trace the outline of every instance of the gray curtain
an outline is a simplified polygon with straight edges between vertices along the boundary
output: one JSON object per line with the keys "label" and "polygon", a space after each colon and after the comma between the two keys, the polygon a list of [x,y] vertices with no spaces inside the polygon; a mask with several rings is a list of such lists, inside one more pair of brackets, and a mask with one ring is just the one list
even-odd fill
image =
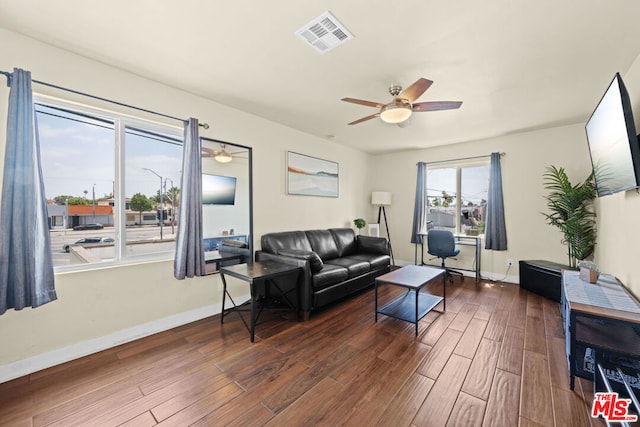
{"label": "gray curtain", "polygon": [[426,230],[426,163],[420,161],[417,166],[417,178],[415,198],[411,239],[411,243],[421,244],[424,236],[422,235]]}
{"label": "gray curtain", "polygon": [[491,160],[488,197],[487,206],[487,214],[485,230],[485,249],[498,250],[507,250],[507,238],[505,220],[501,172],[500,157],[500,153],[491,153]]}
{"label": "gray curtain", "polygon": [[32,98],[31,73],[20,69],[14,69],[10,85],[6,140],[0,213],[0,234],[2,241],[0,245],[0,314],[11,308],[19,310],[29,306],[36,307],[57,299],[54,283],[54,274],[48,223],[46,200],[42,178],[39,143]]}
{"label": "gray curtain", "polygon": [[202,204],[202,182],[201,141],[199,137],[199,127],[197,119],[190,118],[185,124],[182,175],[180,189],[180,204],[176,242],[176,248],[174,264],[174,275],[178,280],[186,277],[203,276],[205,272],[205,264],[203,247]]}

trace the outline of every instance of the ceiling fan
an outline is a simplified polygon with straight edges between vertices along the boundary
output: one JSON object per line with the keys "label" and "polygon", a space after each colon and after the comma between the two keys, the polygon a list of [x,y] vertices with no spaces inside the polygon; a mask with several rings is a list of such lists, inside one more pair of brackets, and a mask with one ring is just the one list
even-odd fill
{"label": "ceiling fan", "polygon": [[402,92],[402,86],[396,84],[389,86],[389,93],[395,98],[390,102],[385,104],[381,103],[351,98],[342,98],[342,101],[363,105],[381,109],[378,113],[364,117],[349,123],[349,125],[354,125],[374,118],[379,117],[385,122],[399,125],[409,119],[413,112],[421,112],[456,109],[461,107],[462,101],[438,101],[414,103],[431,85],[433,81],[424,78],[420,78],[406,89]]}
{"label": "ceiling fan", "polygon": [[245,152],[244,150],[236,152],[228,152],[226,149],[226,144],[221,144],[221,150],[216,150],[202,146],[202,157],[213,157],[217,161],[221,163],[228,163],[232,161],[234,157],[238,157],[237,155]]}

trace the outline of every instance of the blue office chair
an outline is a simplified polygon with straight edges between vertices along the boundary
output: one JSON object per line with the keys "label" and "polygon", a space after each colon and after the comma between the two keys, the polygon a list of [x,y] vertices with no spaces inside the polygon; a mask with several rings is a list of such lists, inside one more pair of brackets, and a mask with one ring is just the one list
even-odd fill
{"label": "blue office chair", "polygon": [[442,259],[441,267],[446,271],[446,274],[451,282],[453,281],[451,275],[455,274],[460,276],[462,281],[465,277],[460,272],[449,269],[445,266],[445,259],[457,256],[461,251],[455,247],[455,239],[452,232],[445,230],[429,230],[427,235],[428,253],[429,254]]}

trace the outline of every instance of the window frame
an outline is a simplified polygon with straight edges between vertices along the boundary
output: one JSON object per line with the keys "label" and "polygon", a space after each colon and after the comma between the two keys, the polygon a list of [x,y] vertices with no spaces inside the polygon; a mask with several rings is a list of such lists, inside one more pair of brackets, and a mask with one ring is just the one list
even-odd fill
{"label": "window frame", "polygon": [[[462,213],[462,170],[466,168],[471,168],[485,166],[489,168],[490,166],[490,158],[488,157],[485,159],[475,159],[452,161],[435,162],[431,164],[427,163],[426,170],[426,175],[427,187],[425,197],[425,203],[426,221],[425,228],[426,230],[429,219],[429,211],[430,207],[428,202],[429,198],[429,170],[444,169],[455,169],[455,205],[456,209],[455,216],[455,224],[454,235],[463,235],[461,219]],[[484,232],[478,235],[480,236],[484,236]],[[487,187],[488,185],[488,178],[487,180]]]}
{"label": "window frame", "polygon": [[53,97],[46,95],[34,93],[33,98],[34,107],[38,105],[65,110],[114,123],[114,188],[113,192],[114,200],[114,260],[90,263],[54,266],[54,273],[91,270],[122,265],[127,265],[146,262],[163,261],[174,259],[175,254],[175,247],[170,250],[141,255],[126,255],[126,203],[125,199],[126,169],[126,129],[130,128],[165,134],[178,138],[183,144],[184,132],[183,127],[136,117],[119,112]]}

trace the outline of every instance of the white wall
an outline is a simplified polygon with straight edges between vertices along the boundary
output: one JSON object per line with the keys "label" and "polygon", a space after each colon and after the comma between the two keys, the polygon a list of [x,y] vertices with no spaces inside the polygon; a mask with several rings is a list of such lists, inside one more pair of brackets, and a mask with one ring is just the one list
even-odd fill
{"label": "white wall", "polygon": [[[195,117],[210,124],[210,130],[201,130],[202,136],[252,147],[254,158],[254,240],[259,248],[260,234],[271,231],[349,225],[352,219],[363,215],[369,207],[368,155],[212,102],[196,96],[67,52],[5,30],[0,29],[0,69],[11,72],[15,66],[29,70],[36,79],[179,117]],[[218,275],[180,281],[173,279],[171,259],[166,261],[55,275],[58,300],[34,310],[9,311],[0,317],[0,342],[7,343],[0,353],[0,382],[110,345],[220,311],[221,290]],[[285,175],[285,157],[287,149],[340,163],[340,197],[335,199],[294,196],[286,196]],[[110,109],[124,110],[40,86],[35,84],[33,88],[46,94]],[[0,86],[0,129],[6,129],[8,89],[3,82]],[[240,296],[247,293],[246,287],[236,281],[232,291]],[[5,131],[0,133],[0,156],[4,155]]]}
{"label": "white wall", "polygon": [[[561,234],[546,223],[542,214],[546,209],[542,176],[547,165],[563,166],[573,181],[586,178],[590,172],[589,156],[583,125],[568,126],[529,132],[467,143],[375,156],[373,160],[373,169],[381,172],[373,176],[373,187],[393,192],[393,204],[386,209],[389,222],[391,238],[396,259],[414,262],[414,248],[410,241],[411,226],[413,218],[413,201],[415,196],[417,161],[430,162],[476,156],[488,155],[492,152],[504,152],[501,162],[508,244],[508,251],[482,251],[481,268],[483,275],[495,279],[502,279],[505,275],[507,258],[514,259],[514,265],[508,274],[507,281],[518,282],[518,260],[543,259],[567,264],[566,248],[560,243]],[[372,209],[371,218],[375,214]]]}

